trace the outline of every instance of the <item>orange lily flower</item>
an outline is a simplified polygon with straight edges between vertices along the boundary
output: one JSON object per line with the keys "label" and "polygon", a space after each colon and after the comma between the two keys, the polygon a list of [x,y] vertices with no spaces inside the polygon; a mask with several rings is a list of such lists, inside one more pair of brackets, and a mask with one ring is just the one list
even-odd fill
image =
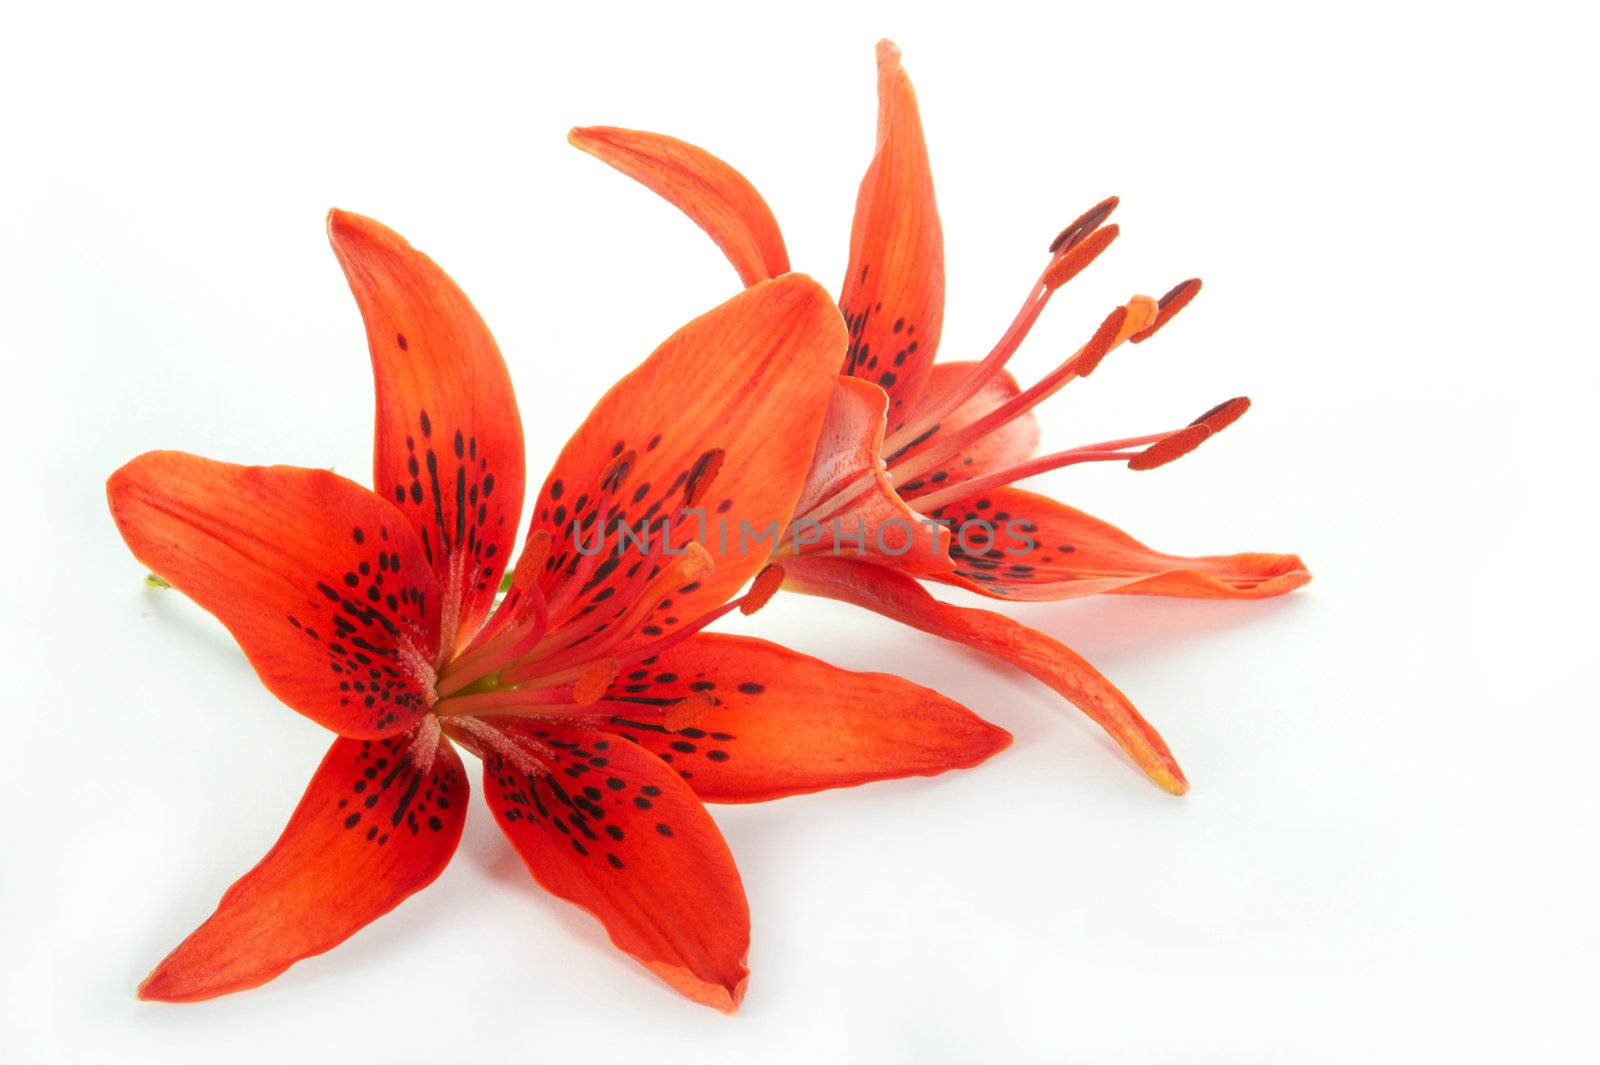
{"label": "orange lily flower", "polygon": [[[849,346],[807,484],[785,540],[787,587],[854,603],[1016,665],[1067,697],[1107,731],[1149,776],[1177,795],[1188,783],[1164,741],[1111,682],[1064,644],[998,613],[940,603],[916,582],[923,578],[1010,600],[1058,600],[1103,593],[1241,599],[1281,595],[1311,579],[1295,555],[1257,553],[1186,558],[1153,550],[1110,524],[1047,497],[1011,486],[1025,477],[1078,463],[1120,461],[1137,470],[1155,468],[1187,453],[1245,413],[1247,398],[1228,400],[1185,425],[1037,457],[1038,434],[1032,409],[1074,379],[1086,377],[1121,343],[1147,341],[1187,304],[1201,288],[1199,280],[1184,281],[1158,300],[1138,295],[1113,311],[1081,349],[1033,386],[1023,390],[1004,368],[1054,294],[1116,239],[1118,226],[1104,224],[1118,201],[1109,198],[1072,223],[1050,245],[1047,264],[993,350],[980,360],[934,363],[944,312],[943,238],[915,96],[895,46],[884,40],[877,49],[879,110],[876,152],[860,186],[840,307],[850,330]],[[716,241],[749,286],[790,269],[781,231],[761,195],[733,167],[695,146],[664,135],[607,127],[573,129],[570,141],[679,206]]]}
{"label": "orange lily flower", "polygon": [[[537,882],[598,917],[615,943],[689,998],[731,1012],[744,993],[750,917],[737,869],[702,801],[744,802],[974,765],[1008,745],[1009,736],[953,702],[894,676],[845,672],[768,642],[700,631],[732,609],[757,609],[782,579],[763,557],[670,531],[670,519],[702,502],[756,523],[789,515],[801,489],[846,333],[829,297],[800,274],[760,283],[685,326],[604,396],[562,452],[543,487],[503,602],[494,607],[524,504],[523,436],[511,382],[494,341],[466,297],[433,262],[375,221],[334,211],[328,231],[365,321],[378,393],[374,491],[321,469],[237,466],[175,452],[149,452],[118,470],[107,483],[111,513],[137,558],[223,621],[272,693],[337,735],[277,844],[140,986],[141,998],[188,1002],[260,985],[304,957],[326,951],[434,880],[462,834],[469,784],[456,744],[483,758],[483,795]],[[589,549],[579,534],[627,524],[658,534]]]}

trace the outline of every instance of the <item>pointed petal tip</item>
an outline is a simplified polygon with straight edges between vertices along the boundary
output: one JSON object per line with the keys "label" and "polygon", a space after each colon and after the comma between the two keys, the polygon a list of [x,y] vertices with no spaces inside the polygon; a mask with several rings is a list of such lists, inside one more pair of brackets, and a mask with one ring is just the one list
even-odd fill
{"label": "pointed petal tip", "polygon": [[612,127],[598,126],[575,126],[568,129],[567,140],[569,144],[591,154],[595,154],[595,145],[602,140],[605,132]]}
{"label": "pointed petal tip", "polygon": [[224,984],[207,983],[203,980],[184,980],[181,974],[175,974],[168,969],[169,958],[163,962],[140,982],[136,991],[137,1000],[143,1002],[154,1002],[179,1005],[206,1001],[255,987],[264,981]]}
{"label": "pointed petal tip", "polygon": [[984,721],[991,742],[989,748],[980,761],[985,760],[1008,749],[1013,745],[1015,738],[1008,730],[989,722]]}
{"label": "pointed petal tip", "polygon": [[1309,584],[1313,577],[1304,561],[1297,554],[1259,554],[1259,558],[1267,564],[1268,576],[1252,589],[1255,593],[1251,598],[1266,598],[1282,595]]}
{"label": "pointed petal tip", "polygon": [[393,254],[412,255],[416,254],[407,240],[388,226],[373,217],[335,207],[329,210],[325,220],[329,241],[342,261],[348,251],[362,246],[383,248]]}
{"label": "pointed petal tip", "polygon": [[367,216],[335,207],[329,209],[326,218],[326,231],[330,243],[342,261],[348,249],[358,241],[373,243],[383,241],[404,243],[391,229]]}
{"label": "pointed petal tip", "polygon": [[1169,768],[1148,771],[1150,778],[1166,792],[1176,797],[1181,797],[1189,791],[1190,785],[1180,769],[1174,762]]}
{"label": "pointed petal tip", "polygon": [[875,44],[875,54],[879,65],[897,64],[901,56],[901,50],[890,38],[882,38]]}
{"label": "pointed petal tip", "polygon": [[336,207],[330,207],[324,220],[331,239],[337,233],[357,229],[361,221],[370,221],[362,216]]}
{"label": "pointed petal tip", "polygon": [[952,758],[948,765],[924,775],[931,775],[953,769],[960,770],[973,769],[1009,749],[1015,743],[1015,737],[1007,730],[968,710],[973,723],[965,758]]}
{"label": "pointed petal tip", "polygon": [[173,977],[168,968],[169,958],[165,959],[140,982],[136,991],[136,998],[140,1001],[178,1004],[199,1001],[219,996],[220,991],[208,991],[193,987],[184,988],[180,981]]}
{"label": "pointed petal tip", "polygon": [[646,966],[659,978],[681,994],[697,1003],[708,1006],[726,1015],[733,1015],[742,1003],[746,993],[749,977],[748,969],[741,962],[737,979],[727,983],[707,981],[695,976],[683,967],[663,962],[645,962]]}
{"label": "pointed petal tip", "polygon": [[807,273],[791,271],[765,281],[758,282],[750,287],[749,291],[765,287],[777,292],[791,292],[796,296],[803,296],[808,299],[823,302],[830,306],[836,306],[830,293],[818,282]]}

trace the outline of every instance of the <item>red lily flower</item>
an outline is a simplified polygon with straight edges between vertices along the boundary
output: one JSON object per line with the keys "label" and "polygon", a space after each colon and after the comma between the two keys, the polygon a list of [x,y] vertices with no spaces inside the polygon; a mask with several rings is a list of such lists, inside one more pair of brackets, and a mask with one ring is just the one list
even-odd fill
{"label": "red lily flower", "polygon": [[[1157,552],[1103,521],[1044,496],[1011,487],[1014,481],[1079,462],[1121,461],[1136,470],[1155,468],[1187,453],[1243,414],[1249,400],[1231,399],[1185,425],[1038,457],[1033,408],[1076,378],[1087,377],[1119,344],[1147,340],[1193,299],[1201,283],[1187,280],[1158,300],[1138,295],[1111,313],[1084,346],[1036,384],[1024,391],[1004,368],[1056,291],[1106,249],[1119,229],[1104,223],[1118,202],[1110,198],[1081,216],[1050,244],[1050,260],[993,350],[983,360],[934,364],[945,302],[942,235],[916,99],[895,47],[879,43],[877,150],[859,188],[841,305],[851,340],[807,485],[785,541],[787,586],[852,602],[1019,666],[1085,710],[1164,788],[1180,795],[1188,784],[1162,738],[1110,682],[1068,647],[1001,614],[940,603],[915,582],[926,578],[1005,600],[1056,600],[1103,593],[1246,599],[1281,595],[1307,582],[1310,575],[1296,556],[1258,553],[1194,558]],[[574,129],[570,141],[675,203],[714,238],[748,285],[789,269],[781,232],[763,198],[740,173],[702,149],[664,135],[606,127]]]}
{"label": "red lily flower", "polygon": [[[107,487],[113,516],[136,557],[227,625],[270,691],[338,735],[283,834],[264,860],[226,892],[215,914],[165,959],[140,987],[143,998],[190,1002],[262,984],[300,959],[329,949],[433,880],[451,857],[462,830],[469,787],[455,743],[483,758],[485,798],[537,882],[598,917],[614,942],[688,997],[731,1012],[744,992],[750,916],[734,861],[701,801],[746,802],[976,764],[1007,745],[1010,737],[949,700],[893,676],[845,672],[767,642],[700,631],[729,610],[758,608],[782,578],[762,557],[672,532],[668,521],[699,502],[759,524],[793,511],[846,336],[827,294],[799,274],[760,284],[686,325],[604,397],[564,449],[542,490],[504,601],[493,610],[524,502],[523,438],[509,376],[492,338],[466,297],[435,264],[377,222],[334,211],[328,232],[365,320],[378,392],[374,492],[324,470],[230,465],[176,452],[149,452],[114,473]],[[579,535],[627,523],[658,534],[592,550]]]}

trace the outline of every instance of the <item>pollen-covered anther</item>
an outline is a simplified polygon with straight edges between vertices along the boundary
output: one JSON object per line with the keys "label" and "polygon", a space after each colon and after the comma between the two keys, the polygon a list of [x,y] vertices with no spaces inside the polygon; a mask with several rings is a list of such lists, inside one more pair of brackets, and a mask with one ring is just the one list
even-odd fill
{"label": "pollen-covered anther", "polygon": [[694,692],[688,696],[676,701],[665,708],[662,725],[669,730],[675,731],[692,726],[715,707],[715,700],[705,692]]}
{"label": "pollen-covered anther", "polygon": [[1050,263],[1040,281],[1048,289],[1052,291],[1062,286],[1080,273],[1091,263],[1119,236],[1120,228],[1113,224],[1096,230],[1062,253]]}
{"label": "pollen-covered anther", "polygon": [[743,598],[740,605],[740,612],[747,616],[753,614],[766,605],[781,586],[785,578],[785,573],[781,565],[769,564],[762,569],[753,580],[749,591]]}
{"label": "pollen-covered anther", "polygon": [[684,507],[694,507],[700,502],[721,470],[725,456],[725,451],[719,447],[703,453],[690,470],[685,483],[684,492]]}
{"label": "pollen-covered anther", "polygon": [[1240,418],[1252,405],[1248,397],[1241,396],[1225,401],[1212,408],[1194,420],[1190,425],[1204,425],[1214,434],[1220,432]]}
{"label": "pollen-covered anther", "polygon": [[543,571],[551,551],[552,539],[548,530],[544,528],[536,528],[529,531],[524,544],[523,551],[526,561],[519,558],[519,562],[529,573],[537,574]]}
{"label": "pollen-covered anther", "polygon": [[1069,250],[1101,225],[1120,203],[1119,197],[1113,195],[1103,200],[1098,204],[1081,215],[1059,233],[1047,249],[1053,254],[1060,254]]}
{"label": "pollen-covered anther", "polygon": [[556,760],[556,751],[530,737],[510,735],[489,723],[469,716],[452,718],[448,725],[457,738],[469,740],[465,745],[478,750],[481,755],[485,751],[492,751],[501,755],[521,772],[534,778],[547,774],[549,764]]}
{"label": "pollen-covered anther", "polygon": [[1141,343],[1151,337],[1193,300],[1202,287],[1201,279],[1193,278],[1180,283],[1167,292],[1157,303],[1158,310],[1153,322],[1128,338],[1132,343]]}
{"label": "pollen-covered anther", "polygon": [[601,476],[600,483],[605,491],[614,494],[621,490],[633,468],[637,455],[635,449],[628,449],[617,456]]}
{"label": "pollen-covered anther", "polygon": [[680,560],[650,584],[643,598],[646,602],[655,598],[651,591],[674,585],[679,585],[701,579],[715,570],[716,562],[704,545],[697,541],[689,541],[681,550]]}
{"label": "pollen-covered anther", "polygon": [[580,706],[588,706],[600,700],[615,679],[619,671],[619,665],[616,659],[606,658],[589,663],[583,670],[573,687],[573,702]]}
{"label": "pollen-covered anther", "polygon": [[1193,451],[1214,433],[1204,422],[1188,426],[1169,435],[1134,456],[1127,464],[1130,469],[1138,471],[1153,469],[1171,462]]}
{"label": "pollen-covered anther", "polygon": [[431,771],[439,744],[441,728],[440,720],[435,714],[429,713],[422,716],[416,728],[411,747],[413,762],[419,773],[424,777]]}
{"label": "pollen-covered anther", "polygon": [[1078,377],[1087,377],[1094,371],[1105,356],[1116,344],[1123,331],[1129,315],[1129,307],[1123,306],[1117,308],[1106,317],[1094,335],[1074,359],[1071,368]]}
{"label": "pollen-covered anther", "polygon": [[409,638],[403,635],[396,640],[396,659],[401,668],[405,671],[423,694],[426,703],[430,705],[437,700],[436,682],[438,678],[431,659],[418,650]]}

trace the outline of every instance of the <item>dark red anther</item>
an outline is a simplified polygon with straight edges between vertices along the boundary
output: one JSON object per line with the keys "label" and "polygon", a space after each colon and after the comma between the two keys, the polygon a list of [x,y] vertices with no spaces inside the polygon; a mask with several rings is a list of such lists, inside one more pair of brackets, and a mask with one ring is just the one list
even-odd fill
{"label": "dark red anther", "polygon": [[1080,216],[1061,232],[1050,244],[1049,251],[1053,254],[1059,254],[1069,249],[1102,224],[1118,205],[1119,197],[1110,196]]}
{"label": "dark red anther", "polygon": [[618,671],[617,660],[608,658],[591,662],[584,668],[574,685],[573,702],[581,706],[590,705],[599,700],[616,678]]}
{"label": "dark red anther", "polygon": [[1129,339],[1134,343],[1140,343],[1152,336],[1186,306],[1201,289],[1202,283],[1199,278],[1185,280],[1173,288],[1158,301],[1158,314],[1150,326],[1132,335]]}
{"label": "dark red anther", "polygon": [[1133,457],[1127,464],[1131,470],[1148,470],[1170,463],[1194,450],[1214,433],[1206,424],[1196,424],[1174,432]]}
{"label": "dark red anther", "polygon": [[782,567],[776,564],[769,564],[760,571],[754,579],[748,592],[743,598],[740,607],[741,614],[750,615],[762,608],[780,588],[785,578],[785,573]]}
{"label": "dark red anther", "polygon": [[1079,377],[1088,377],[1115,344],[1127,319],[1128,313],[1126,306],[1118,306],[1102,323],[1094,335],[1071,364],[1072,371]]}
{"label": "dark red anther", "polygon": [[1205,425],[1213,434],[1219,432],[1239,419],[1249,408],[1251,404],[1249,398],[1240,396],[1226,401],[1212,408],[1190,423],[1191,426]]}
{"label": "dark red anther", "polygon": [[1120,233],[1119,227],[1113,224],[1098,229],[1051,262],[1042,279],[1049,289],[1054,290],[1069,281],[1095,260]]}
{"label": "dark red anther", "polygon": [[606,470],[603,474],[600,481],[602,488],[612,493],[618,493],[625,482],[637,457],[635,450],[629,449],[620,454]]}
{"label": "dark red anther", "polygon": [[1102,225],[1101,229],[1097,229],[1073,248],[1055,259],[1045,271],[1045,286],[1053,291],[1074,278],[1106,249],[1122,230],[1114,225]]}
{"label": "dark red anther", "polygon": [[720,471],[725,455],[724,449],[716,448],[704,453],[696,460],[687,477],[684,490],[684,506],[693,507],[701,500]]}

